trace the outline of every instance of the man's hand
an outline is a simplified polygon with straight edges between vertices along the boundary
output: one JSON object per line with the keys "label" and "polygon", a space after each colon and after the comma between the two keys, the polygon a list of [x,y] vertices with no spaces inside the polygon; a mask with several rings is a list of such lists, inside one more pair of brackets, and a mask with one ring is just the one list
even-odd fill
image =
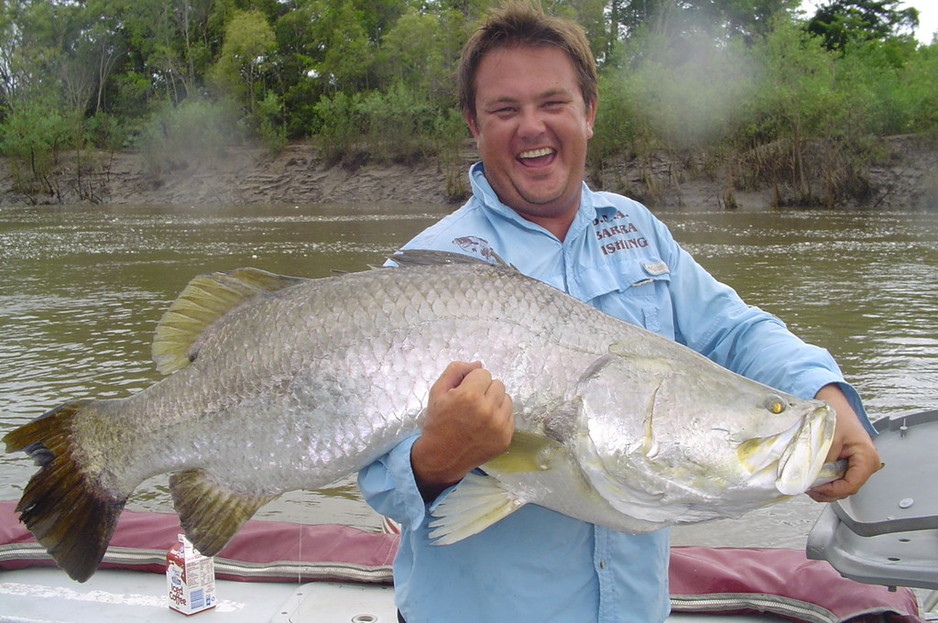
{"label": "man's hand", "polygon": [[820,389],[815,397],[828,403],[835,409],[837,417],[834,438],[827,460],[831,461],[843,458],[848,460],[847,471],[842,478],[820,486],[808,491],[808,495],[813,499],[820,502],[829,502],[846,497],[858,491],[871,475],[882,467],[880,457],[870,437],[839,387],[833,383]]}
{"label": "man's hand", "polygon": [[430,389],[426,417],[421,436],[415,441],[411,451],[411,462],[418,488],[426,501],[432,501],[447,487],[461,480],[468,472],[505,451],[510,443],[514,427],[511,398],[506,394],[503,382],[493,379],[491,373],[483,368],[480,362],[452,362]]}

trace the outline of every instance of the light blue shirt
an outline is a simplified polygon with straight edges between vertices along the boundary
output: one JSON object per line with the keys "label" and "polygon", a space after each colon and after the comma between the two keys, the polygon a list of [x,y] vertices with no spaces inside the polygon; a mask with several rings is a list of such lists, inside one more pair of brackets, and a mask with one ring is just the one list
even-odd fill
{"label": "light blue shirt", "polygon": [[[610,314],[681,342],[736,372],[797,396],[811,397],[826,384],[839,383],[856,412],[868,423],[857,392],[846,383],[830,354],[793,336],[778,318],[745,304],[730,287],[719,283],[675,243],[667,228],[641,204],[612,193],[594,192],[584,185],[580,208],[563,241],[501,203],[484,176],[480,162],[470,169],[473,195],[465,205],[415,237],[404,248],[435,249],[488,257],[494,252],[526,274],[550,284]],[[359,474],[359,486],[371,507],[402,524],[402,536],[394,567],[396,601],[408,623],[517,623],[522,621],[655,623],[668,616],[668,530],[632,535],[589,524],[532,504],[524,507],[476,535],[447,546],[430,545],[427,526],[433,505],[425,505],[416,486],[409,461],[415,434]]]}

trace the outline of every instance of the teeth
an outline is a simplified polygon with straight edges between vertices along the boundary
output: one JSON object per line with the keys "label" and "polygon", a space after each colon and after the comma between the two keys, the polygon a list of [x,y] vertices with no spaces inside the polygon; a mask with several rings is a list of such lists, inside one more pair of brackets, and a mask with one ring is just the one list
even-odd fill
{"label": "teeth", "polygon": [[523,152],[519,154],[519,158],[525,159],[526,158],[535,158],[544,156],[549,155],[553,153],[553,149],[545,147],[540,149],[532,150]]}

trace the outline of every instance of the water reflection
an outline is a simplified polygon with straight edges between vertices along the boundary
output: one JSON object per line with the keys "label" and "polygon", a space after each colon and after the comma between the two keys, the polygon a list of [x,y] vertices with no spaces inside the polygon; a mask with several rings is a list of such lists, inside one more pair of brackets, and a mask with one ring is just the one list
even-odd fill
{"label": "water reflection", "polygon": [[[195,273],[251,265],[275,272],[315,277],[337,270],[358,270],[376,262],[451,208],[447,206],[251,206],[78,206],[1,209],[0,214],[0,257],[4,278],[0,285],[0,433],[69,398],[125,396],[157,380],[149,355],[153,327],[168,304]],[[938,407],[938,216],[925,214],[758,213],[663,213],[677,239],[719,278],[734,286],[746,300],[782,317],[797,334],[830,350],[864,397],[871,414],[881,416]],[[799,546],[819,509],[805,497],[735,523],[718,522],[674,537],[707,544]],[[358,498],[351,478],[322,495],[295,491],[262,510],[263,516],[304,521],[343,521],[356,525],[377,525],[376,520]],[[0,485],[3,498],[15,498],[35,468],[22,454],[0,457]],[[165,477],[148,481],[132,499],[132,508],[170,509]]]}

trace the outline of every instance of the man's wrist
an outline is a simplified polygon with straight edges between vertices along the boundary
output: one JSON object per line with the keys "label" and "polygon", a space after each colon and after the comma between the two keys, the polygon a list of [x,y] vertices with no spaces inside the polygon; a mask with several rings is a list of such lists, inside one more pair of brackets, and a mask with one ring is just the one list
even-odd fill
{"label": "man's wrist", "polygon": [[421,442],[423,438],[418,438],[414,443],[411,449],[411,466],[417,488],[426,503],[432,502],[447,488],[459,482],[466,472],[456,472],[450,467],[433,467],[442,464],[442,461],[432,459]]}

